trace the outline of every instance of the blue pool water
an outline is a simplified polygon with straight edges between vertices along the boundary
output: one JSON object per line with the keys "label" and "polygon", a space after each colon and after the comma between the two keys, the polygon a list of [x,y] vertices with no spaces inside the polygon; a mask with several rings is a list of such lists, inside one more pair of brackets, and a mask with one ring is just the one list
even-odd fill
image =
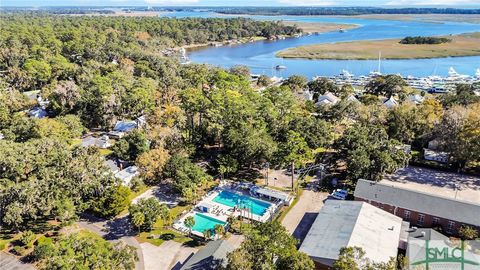
{"label": "blue pool water", "polygon": [[212,200],[215,202],[231,207],[238,206],[247,208],[251,210],[255,214],[261,216],[264,214],[271,205],[270,203],[254,199],[248,196],[243,195],[239,195],[228,191],[222,191]]}
{"label": "blue pool water", "polygon": [[215,227],[215,225],[219,224],[223,226],[226,224],[226,223],[211,217],[197,213],[194,216],[195,224],[192,228],[193,231],[196,231],[202,233],[207,230],[211,230],[213,231]]}

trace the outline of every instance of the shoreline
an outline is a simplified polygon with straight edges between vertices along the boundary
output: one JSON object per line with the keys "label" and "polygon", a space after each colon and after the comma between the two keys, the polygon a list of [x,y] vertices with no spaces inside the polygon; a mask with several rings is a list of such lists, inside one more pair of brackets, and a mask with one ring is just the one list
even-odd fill
{"label": "shoreline", "polygon": [[382,59],[391,60],[433,59],[435,58],[458,57],[480,56],[480,32],[475,33],[465,34],[445,37],[453,40],[451,42],[440,44],[399,44],[400,39],[367,40],[309,45],[291,48],[281,51],[276,54],[277,57],[288,59],[333,60],[377,60],[381,51]]}
{"label": "shoreline", "polygon": [[356,29],[362,26],[358,24],[348,24],[326,23],[312,23],[308,22],[286,21],[280,21],[284,26],[289,26],[298,25],[296,26],[304,32],[297,35],[290,36],[284,35],[279,35],[272,39],[269,39],[265,37],[259,36],[248,38],[244,38],[237,40],[218,41],[198,44],[193,44],[185,45],[177,47],[177,49],[182,48],[189,50],[195,50],[201,48],[213,46],[220,46],[237,45],[261,41],[276,41],[289,38],[297,38],[303,36],[314,34],[319,34],[338,31],[341,29],[345,30],[349,30]]}

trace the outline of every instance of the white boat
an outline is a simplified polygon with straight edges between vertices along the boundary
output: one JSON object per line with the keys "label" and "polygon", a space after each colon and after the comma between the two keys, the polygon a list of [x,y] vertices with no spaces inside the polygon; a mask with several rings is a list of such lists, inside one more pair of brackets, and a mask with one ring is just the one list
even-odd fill
{"label": "white boat", "polygon": [[381,70],[381,51],[379,51],[378,64],[377,71],[373,71],[369,73],[369,77],[374,78],[382,75]]}
{"label": "white boat", "polygon": [[448,76],[447,80],[454,81],[462,80],[467,79],[471,76],[459,74],[453,67],[450,67],[448,73],[449,76]]}
{"label": "white boat", "polygon": [[475,77],[478,79],[480,79],[480,68],[476,69]]}
{"label": "white boat", "polygon": [[283,65],[277,65],[276,64],[275,69],[279,70],[280,69],[286,69],[287,67]]}

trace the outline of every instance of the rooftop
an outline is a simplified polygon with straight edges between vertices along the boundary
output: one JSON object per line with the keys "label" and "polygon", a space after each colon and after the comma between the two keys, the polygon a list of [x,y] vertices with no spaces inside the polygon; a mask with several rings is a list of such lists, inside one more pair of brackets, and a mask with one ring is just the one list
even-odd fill
{"label": "rooftop", "polygon": [[421,192],[435,194],[449,198],[480,204],[480,177],[477,177],[463,174],[453,173],[411,166],[399,170],[394,174],[386,176],[381,182],[382,183],[397,187],[415,190]]}
{"label": "rooftop", "polygon": [[306,253],[313,259],[323,264],[330,265],[338,258],[339,251],[342,247],[351,246],[357,246],[362,248],[366,253],[366,257],[375,262],[386,262],[390,260],[390,257],[396,257],[399,244],[402,221],[400,218],[364,202],[354,201],[347,201],[327,200],[312,226],[301,246],[299,250]]}
{"label": "rooftop", "polygon": [[225,266],[227,255],[228,253],[233,251],[234,247],[226,241],[222,240],[210,241],[204,248],[203,248],[196,253],[188,260],[185,263],[180,270],[204,270],[217,269],[221,265]]}
{"label": "rooftop", "polygon": [[383,181],[377,183],[373,181],[359,179],[354,194],[355,197],[391,205],[410,210],[464,223],[473,225],[480,226],[480,204],[460,200],[443,196],[434,190],[431,190],[427,192],[410,189],[393,185],[391,183]]}

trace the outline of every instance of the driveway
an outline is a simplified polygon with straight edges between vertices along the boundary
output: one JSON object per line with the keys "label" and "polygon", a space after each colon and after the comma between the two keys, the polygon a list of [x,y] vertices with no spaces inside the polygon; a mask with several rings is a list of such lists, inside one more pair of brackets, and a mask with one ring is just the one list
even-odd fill
{"label": "driveway", "polygon": [[5,270],[34,270],[37,269],[30,264],[26,264],[17,259],[14,255],[8,254],[4,252],[0,252],[0,269]]}
{"label": "driveway", "polygon": [[179,203],[180,199],[180,196],[176,193],[172,191],[170,186],[165,184],[160,184],[149,189],[132,200],[132,204],[138,202],[138,200],[143,199],[147,199],[153,197],[157,198],[162,204],[166,204],[171,208],[175,206]]}
{"label": "driveway", "polygon": [[161,270],[169,270],[181,265],[189,258],[198,251],[198,249],[182,245],[182,244],[171,240],[163,243],[159,246],[156,246],[149,243],[148,242],[140,244],[143,251],[144,257],[145,269],[150,270],[150,269]]}
{"label": "driveway", "polygon": [[324,192],[317,192],[312,189],[314,188],[308,188],[303,191],[302,195],[297,203],[287,214],[282,221],[282,224],[287,230],[290,233],[301,243],[307,234],[311,226],[315,220],[324,203],[324,200],[328,197],[328,193]]}

